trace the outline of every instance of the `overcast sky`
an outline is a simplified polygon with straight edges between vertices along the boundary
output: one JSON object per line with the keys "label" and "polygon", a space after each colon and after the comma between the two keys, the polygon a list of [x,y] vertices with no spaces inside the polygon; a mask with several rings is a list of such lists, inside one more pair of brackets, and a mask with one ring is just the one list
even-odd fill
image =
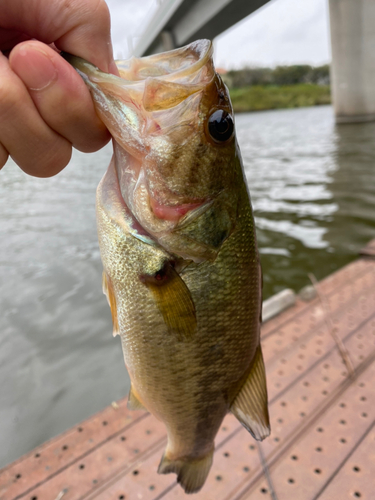
{"label": "overcast sky", "polygon": [[[227,69],[248,66],[274,66],[282,64],[294,64],[303,63],[318,65],[329,62],[331,58],[330,51],[328,17],[328,0],[273,0],[257,12],[245,19],[222,34],[215,41],[215,61],[216,65]],[[140,35],[148,19],[157,8],[158,0],[107,0],[111,12],[112,22],[112,35],[116,59],[130,57],[131,46]]]}

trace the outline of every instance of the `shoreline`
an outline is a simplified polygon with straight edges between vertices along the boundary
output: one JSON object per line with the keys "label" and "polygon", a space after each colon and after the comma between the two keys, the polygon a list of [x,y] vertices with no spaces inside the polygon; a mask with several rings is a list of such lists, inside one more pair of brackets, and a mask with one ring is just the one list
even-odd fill
{"label": "shoreline", "polygon": [[235,113],[281,109],[289,109],[303,107],[307,107],[331,104],[330,85],[304,84],[295,84],[282,86],[270,85],[257,85],[230,89],[230,96],[232,101],[233,109]]}

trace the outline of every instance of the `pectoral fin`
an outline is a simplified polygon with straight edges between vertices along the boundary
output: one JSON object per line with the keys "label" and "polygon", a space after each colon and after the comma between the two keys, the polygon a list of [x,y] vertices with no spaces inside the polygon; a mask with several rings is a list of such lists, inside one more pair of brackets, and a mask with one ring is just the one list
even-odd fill
{"label": "pectoral fin", "polygon": [[136,395],[134,390],[132,386],[131,386],[128,397],[127,407],[131,410],[147,410],[144,406],[139,400],[138,396]]}
{"label": "pectoral fin", "polygon": [[197,324],[195,306],[189,290],[185,283],[171,264],[168,262],[158,272],[151,276],[147,275],[143,275],[141,279],[151,291],[159,309],[169,330],[177,335],[180,340],[188,341],[193,338],[196,332]]}
{"label": "pectoral fin", "polygon": [[119,328],[117,314],[116,299],[114,293],[112,284],[110,280],[107,276],[105,272],[103,271],[102,279],[102,283],[103,293],[106,295],[108,303],[110,307],[112,316],[113,326],[113,336],[119,335]]}
{"label": "pectoral fin", "polygon": [[244,384],[232,403],[230,410],[240,422],[253,436],[256,440],[262,440],[270,434],[270,427],[267,400],[267,394],[265,370],[261,348],[260,345],[257,349],[251,370]]}

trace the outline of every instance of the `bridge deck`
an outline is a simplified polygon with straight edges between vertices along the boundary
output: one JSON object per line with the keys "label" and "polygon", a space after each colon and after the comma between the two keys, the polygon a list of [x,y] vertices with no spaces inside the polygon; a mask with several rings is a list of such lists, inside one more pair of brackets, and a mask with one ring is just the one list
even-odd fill
{"label": "bridge deck", "polygon": [[[294,306],[263,325],[262,342],[267,371],[272,435],[259,446],[231,415],[226,418],[217,436],[214,463],[206,484],[194,498],[207,500],[274,499],[283,500],[294,498],[301,500],[373,499],[375,451],[375,283],[375,240],[363,250],[361,258],[323,280],[318,286],[320,296],[308,302],[298,300]],[[153,417],[140,411],[133,412],[126,409],[126,401],[122,400],[34,450],[0,471],[0,500],[57,500],[98,499],[127,500],[166,500],[187,498],[176,483],[174,475],[160,476],[156,471],[166,440],[164,426]],[[355,379],[350,377],[332,335],[332,328],[344,343],[355,371]]]}

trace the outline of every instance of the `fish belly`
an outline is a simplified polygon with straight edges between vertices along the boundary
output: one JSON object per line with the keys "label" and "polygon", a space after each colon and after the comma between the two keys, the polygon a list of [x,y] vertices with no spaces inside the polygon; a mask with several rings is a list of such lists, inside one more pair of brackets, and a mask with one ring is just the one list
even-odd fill
{"label": "fish belly", "polygon": [[197,331],[193,338],[187,342],[180,339],[168,328],[151,292],[139,278],[152,261],[158,266],[165,254],[158,249],[141,241],[130,234],[120,230],[116,223],[101,208],[100,196],[98,202],[98,221],[101,252],[105,271],[112,284],[116,302],[117,316],[125,360],[133,386],[143,405],[166,424],[173,454],[198,455],[210,448],[222,420],[229,409],[238,385],[249,366],[259,343],[259,307],[260,271],[253,233],[253,223],[246,196],[240,206],[239,223],[236,230],[224,244],[215,261],[189,266],[180,274],[191,294],[196,309]]}
{"label": "fish belly", "polygon": [[[245,185],[240,198],[237,228],[224,243],[215,261],[189,265],[180,274],[193,299],[196,315],[196,332],[189,340],[182,339],[167,325],[152,293],[140,277],[159,268],[169,255],[160,248],[144,242],[119,225],[116,215],[110,214],[103,198],[103,186],[99,185],[97,199],[97,215],[99,239],[104,270],[113,295],[111,304],[112,314],[114,309],[122,344],[125,362],[130,375],[133,392],[140,404],[165,423],[168,435],[168,444],[159,472],[178,472],[176,463],[198,463],[206,461],[206,476],[211,464],[214,439],[223,419],[244,382],[259,344],[261,275],[254,233],[254,225]],[[199,470],[205,470],[200,464]]]}

